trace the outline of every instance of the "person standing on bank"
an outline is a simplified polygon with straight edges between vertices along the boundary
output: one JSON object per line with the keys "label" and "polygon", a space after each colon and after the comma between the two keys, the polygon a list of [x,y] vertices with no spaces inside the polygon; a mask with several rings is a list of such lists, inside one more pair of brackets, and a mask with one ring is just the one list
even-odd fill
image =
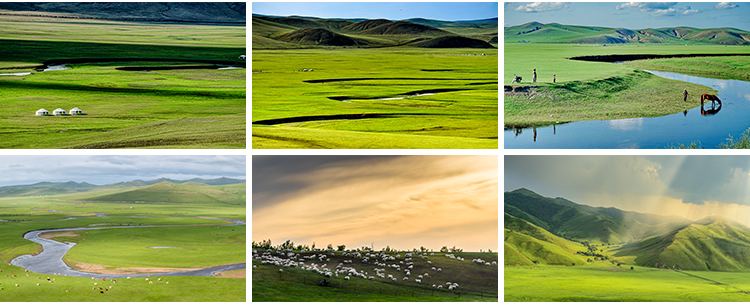
{"label": "person standing on bank", "polygon": [[686,101],[688,94],[687,90],[685,87],[683,94],[684,101],[686,102]]}
{"label": "person standing on bank", "polygon": [[536,69],[533,69],[533,83],[536,83],[537,76]]}
{"label": "person standing on bank", "polygon": [[556,74],[553,74],[553,83],[556,83]]}

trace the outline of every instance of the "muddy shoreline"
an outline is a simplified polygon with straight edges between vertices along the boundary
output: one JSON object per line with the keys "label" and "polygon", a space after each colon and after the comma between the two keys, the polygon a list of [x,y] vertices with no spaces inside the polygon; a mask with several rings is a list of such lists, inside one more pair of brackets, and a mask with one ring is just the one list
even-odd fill
{"label": "muddy shoreline", "polygon": [[750,53],[712,54],[624,54],[602,55],[579,56],[567,58],[573,60],[604,62],[619,62],[637,60],[651,59],[674,58],[703,57],[715,57],[738,56],[750,56]]}

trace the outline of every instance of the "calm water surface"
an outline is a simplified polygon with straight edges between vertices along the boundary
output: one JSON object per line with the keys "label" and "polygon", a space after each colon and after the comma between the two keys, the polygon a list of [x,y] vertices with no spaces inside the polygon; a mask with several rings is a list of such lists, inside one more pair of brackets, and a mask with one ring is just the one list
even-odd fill
{"label": "calm water surface", "polygon": [[[719,91],[717,95],[721,100],[723,105],[716,104],[712,106],[711,102],[704,104],[702,113],[700,106],[680,113],[660,117],[594,121],[583,121],[536,128],[514,129],[504,129],[504,149],[579,149],[602,148],[639,148],[662,149],[681,144],[687,145],[698,140],[701,146],[708,149],[717,148],[722,143],[726,143],[730,135],[737,140],[742,133],[750,127],[750,82],[735,80],[712,79],[669,72],[648,71],[657,76],[708,86]],[[689,94],[694,97],[703,93],[691,93]],[[681,95],[675,99],[682,99]]]}

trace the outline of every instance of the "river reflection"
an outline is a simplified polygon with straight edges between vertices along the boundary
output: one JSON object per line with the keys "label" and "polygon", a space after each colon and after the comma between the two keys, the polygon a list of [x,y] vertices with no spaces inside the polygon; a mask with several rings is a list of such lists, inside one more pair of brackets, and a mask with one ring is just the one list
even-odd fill
{"label": "river reflection", "polygon": [[504,149],[554,149],[577,148],[581,149],[602,148],[644,148],[661,149],[699,141],[702,148],[717,148],[722,143],[726,143],[730,135],[736,139],[750,127],[750,82],[735,80],[713,79],[668,72],[648,71],[656,76],[704,85],[717,90],[722,104],[707,102],[703,105],[675,114],[653,118],[640,118],[594,121],[582,121],[552,126],[520,128],[506,127],[504,131]]}

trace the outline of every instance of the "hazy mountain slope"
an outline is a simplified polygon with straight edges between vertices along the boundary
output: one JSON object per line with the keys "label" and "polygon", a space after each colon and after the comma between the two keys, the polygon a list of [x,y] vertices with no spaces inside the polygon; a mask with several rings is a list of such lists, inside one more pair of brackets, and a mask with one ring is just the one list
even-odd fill
{"label": "hazy mountain slope", "polygon": [[496,48],[487,42],[481,40],[465,37],[451,35],[453,36],[445,36],[424,40],[409,44],[411,46],[427,48],[489,48],[493,49]]}
{"label": "hazy mountain slope", "polygon": [[305,28],[274,36],[278,40],[293,43],[309,45],[338,46],[352,46],[367,45],[367,42],[349,37],[345,35],[335,33],[325,29],[317,28]]}
{"label": "hazy mountain slope", "polygon": [[655,235],[664,233],[689,223],[688,221],[681,218],[661,216],[657,215],[623,211],[615,208],[594,207],[577,204],[562,198],[547,198],[523,188],[510,192],[506,192],[504,196],[504,211],[511,215],[528,221],[556,235],[571,239],[599,241],[605,243],[617,243],[638,240]]}
{"label": "hazy mountain slope", "polygon": [[750,271],[750,228],[732,221],[713,217],[698,221],[664,235],[656,236],[637,242],[628,244],[616,251],[615,256],[636,256],[636,264],[647,266],[669,267],[673,269],[727,271]]}
{"label": "hazy mountain slope", "polygon": [[522,265],[535,263],[548,264],[561,264],[566,265],[581,264],[585,263],[583,258],[574,254],[578,251],[584,251],[587,249],[581,245],[556,236],[524,220],[505,214],[504,228],[504,242],[505,264],[520,264]]}

